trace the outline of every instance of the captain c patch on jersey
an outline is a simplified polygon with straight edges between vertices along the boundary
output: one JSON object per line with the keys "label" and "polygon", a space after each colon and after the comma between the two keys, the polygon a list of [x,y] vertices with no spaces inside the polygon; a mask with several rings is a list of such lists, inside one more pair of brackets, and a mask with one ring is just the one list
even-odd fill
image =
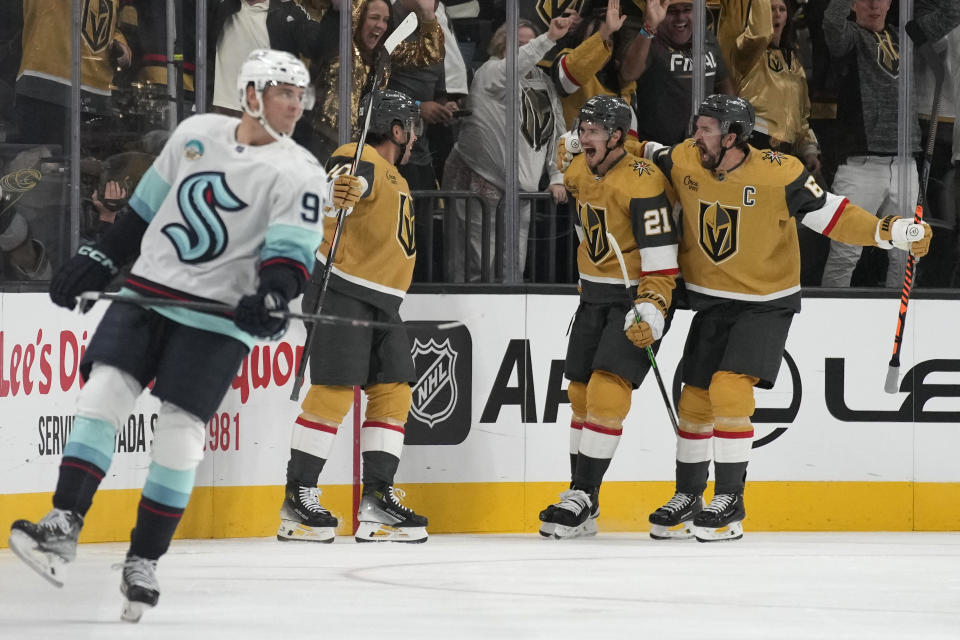
{"label": "captain c patch on jersey", "polygon": [[709,203],[701,200],[699,214],[699,244],[706,254],[716,263],[723,262],[737,253],[738,249],[739,223],[740,219],[740,208],[722,205],[718,202]]}

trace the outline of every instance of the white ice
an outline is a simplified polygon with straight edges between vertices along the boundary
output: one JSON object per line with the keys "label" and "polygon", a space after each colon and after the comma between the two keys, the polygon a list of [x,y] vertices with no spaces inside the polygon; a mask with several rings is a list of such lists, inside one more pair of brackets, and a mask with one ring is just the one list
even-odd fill
{"label": "white ice", "polygon": [[693,541],[654,542],[643,534],[603,534],[591,539],[552,542],[535,535],[435,535],[422,545],[358,544],[344,537],[332,545],[278,542],[274,539],[176,540],[160,564],[161,602],[135,625],[120,621],[119,572],[109,567],[122,558],[126,544],[82,544],[63,589],[55,589],[18,561],[8,549],[0,549],[0,638],[32,640],[135,638],[145,640],[312,638],[514,639],[559,638],[824,639],[960,639],[960,533],[747,533],[742,541],[704,544]]}

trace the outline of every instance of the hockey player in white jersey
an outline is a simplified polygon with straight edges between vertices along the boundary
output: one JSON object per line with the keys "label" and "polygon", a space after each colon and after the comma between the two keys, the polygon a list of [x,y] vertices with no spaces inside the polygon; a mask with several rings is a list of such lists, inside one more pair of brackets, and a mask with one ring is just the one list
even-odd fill
{"label": "hockey player in white jersey", "polygon": [[316,159],[289,138],[305,107],[310,107],[309,76],[303,64],[289,53],[261,49],[251,53],[237,78],[242,119],[200,114],[181,122],[131,197],[128,209],[96,246],[84,247],[53,276],[49,295],[57,305],[73,309],[80,292],[104,290],[123,265],[137,258],[122,291],[167,300],[218,302],[234,312],[213,315],[175,306],[154,307],[128,302],[112,302],[92,338],[79,367],[86,382],[79,396],[75,424],[64,450],[52,510],[38,523],[18,519],[11,527],[10,547],[22,560],[56,586],[63,586],[65,564],[75,559],[79,532],[98,486],[110,467],[116,432],[145,386],[154,381],[152,393],[161,401],[148,472],[122,571],[123,619],[134,622],[159,600],[156,562],[166,552],[189,499],[197,466],[203,456],[204,426],[217,409],[246,353],[257,338],[279,338],[286,329],[287,319],[271,315],[301,293],[323,235],[323,214],[354,205],[362,192],[361,180],[346,174],[331,182]]}

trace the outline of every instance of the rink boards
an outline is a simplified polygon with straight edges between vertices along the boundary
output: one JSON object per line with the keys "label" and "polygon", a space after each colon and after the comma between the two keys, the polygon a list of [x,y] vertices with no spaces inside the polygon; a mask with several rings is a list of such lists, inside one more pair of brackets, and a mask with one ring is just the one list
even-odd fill
{"label": "rink boards", "polygon": [[[757,393],[756,437],[747,488],[748,528],[757,530],[960,530],[960,512],[952,507],[960,498],[960,345],[956,338],[957,300],[912,300],[902,354],[900,393],[888,396],[883,389],[899,301],[892,299],[812,299],[795,319],[775,389]],[[576,295],[411,295],[401,311],[409,322],[418,377],[398,483],[408,491],[408,504],[427,515],[433,532],[506,532],[535,530],[539,510],[553,500],[569,479],[568,440],[569,409],[562,372],[567,329],[577,305]],[[0,528],[5,531],[13,519],[45,513],[79,389],[77,360],[104,310],[103,302],[85,316],[53,307],[45,294],[0,294]],[[275,529],[296,405],[288,396],[304,328],[295,325],[281,343],[260,343],[246,359],[207,434],[206,455],[178,537],[269,536]],[[672,494],[675,439],[653,376],[633,394],[633,405],[601,495],[601,529],[609,531],[647,530],[646,515]],[[118,437],[113,464],[87,518],[83,541],[126,539],[146,472],[158,401],[144,393]],[[352,413],[342,426],[321,480],[323,502],[341,517],[341,533],[347,533],[352,502],[354,419]],[[673,397],[680,391],[676,374],[691,313],[679,312],[657,359]],[[461,321],[463,325],[443,330],[426,321]]]}

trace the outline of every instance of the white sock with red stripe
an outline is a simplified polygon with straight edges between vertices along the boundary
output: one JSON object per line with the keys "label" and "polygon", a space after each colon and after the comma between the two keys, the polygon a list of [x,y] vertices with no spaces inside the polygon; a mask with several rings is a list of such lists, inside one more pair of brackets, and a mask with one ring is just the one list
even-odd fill
{"label": "white sock with red stripe", "polygon": [[331,425],[321,422],[308,419],[301,415],[295,421],[291,438],[291,447],[295,449],[318,458],[327,459],[338,431],[338,425]]}
{"label": "white sock with red stripe", "polygon": [[583,425],[583,421],[573,418],[570,423],[569,444],[569,451],[571,463],[571,476],[575,473],[577,457],[579,452],[579,445],[582,433]]}
{"label": "white sock with red stripe", "polygon": [[573,479],[574,486],[579,488],[584,487],[598,490],[604,475],[610,464],[620,440],[622,429],[616,429],[591,422],[584,421],[580,438],[576,470]]}
{"label": "white sock with red stripe", "polygon": [[746,472],[754,434],[753,426],[748,417],[721,417],[717,416],[714,434],[715,490],[716,494],[743,494]]}
{"label": "white sock with red stripe", "polygon": [[365,492],[393,485],[403,447],[405,429],[403,425],[394,424],[390,422],[368,419],[362,424],[360,441],[360,445],[363,461],[362,480]]}
{"label": "white sock with red stripe", "polygon": [[287,485],[293,484],[301,486],[315,487],[333,445],[338,429],[338,425],[332,425],[300,415],[296,420],[291,433],[291,453],[287,469]]}
{"label": "white sock with red stripe", "polygon": [[676,459],[680,462],[689,463],[709,462],[712,458],[713,448],[714,425],[710,423],[701,424],[689,422],[681,417],[678,422],[677,447]]}

